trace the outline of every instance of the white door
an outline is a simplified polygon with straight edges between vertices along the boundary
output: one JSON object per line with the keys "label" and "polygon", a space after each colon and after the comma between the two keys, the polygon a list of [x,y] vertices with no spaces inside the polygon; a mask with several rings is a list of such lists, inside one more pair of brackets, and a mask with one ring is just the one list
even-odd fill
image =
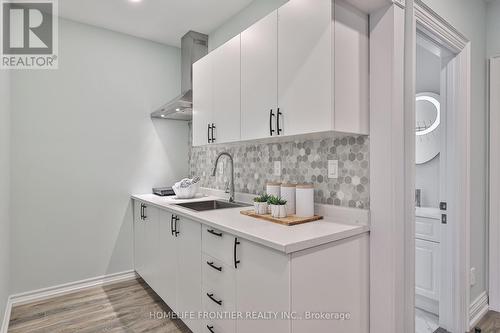
{"label": "white door", "polygon": [[324,131],[333,129],[332,84],[332,0],[316,0],[312,6],[310,0],[291,0],[278,9],[278,105],[280,109],[280,127],[284,131],[279,134],[290,135]]}
{"label": "white door", "polygon": [[211,133],[209,127],[213,121],[212,115],[213,113],[213,95],[212,58],[212,54],[208,54],[193,65],[193,118],[192,125],[193,145],[196,146],[204,145],[208,144],[211,137]]}
{"label": "white door", "polygon": [[273,12],[247,29],[241,35],[241,139],[245,140],[263,138],[276,135],[277,91],[277,58],[278,54],[277,49],[278,42],[277,37],[278,20],[277,11]]}
{"label": "white door", "polygon": [[415,242],[416,247],[415,254],[415,273],[416,271],[415,282],[416,294],[429,298],[436,301],[439,301],[439,248],[439,244],[431,241],[416,239]]}
{"label": "white door", "polygon": [[160,250],[158,254],[159,260],[159,270],[158,279],[162,282],[156,291],[169,307],[174,311],[178,311],[178,307],[176,303],[177,299],[177,251],[175,233],[173,233],[174,225],[175,221],[172,218],[173,214],[169,211],[161,210],[160,213],[159,236],[161,240],[160,245]]}
{"label": "white door", "polygon": [[214,135],[215,143],[222,143],[236,141],[240,140],[240,107],[241,100],[240,96],[241,90],[240,86],[241,82],[240,67],[240,34],[227,42],[212,52],[213,66],[213,115],[215,127]]}
{"label": "white door", "polygon": [[[197,313],[202,310],[201,297],[201,287],[202,283],[201,278],[202,274],[201,261],[201,227],[200,223],[181,217],[180,216],[176,226],[177,260],[177,307],[179,312],[193,312]],[[196,333],[201,331],[201,320],[192,319],[183,320],[190,329]]]}
{"label": "white door", "polygon": [[[239,243],[236,247],[235,256],[235,260],[239,261],[236,270],[236,304],[237,311],[245,313],[254,311],[263,312],[271,311],[286,312],[290,311],[290,301],[289,260],[288,256],[278,252],[246,240],[238,239]],[[286,320],[237,320],[237,333],[250,333],[259,332],[288,333],[290,323]]]}
{"label": "white door", "polygon": [[143,219],[143,203],[134,199],[134,263],[135,271],[142,277],[144,274],[147,254],[146,256],[147,245],[145,235],[145,223]]}

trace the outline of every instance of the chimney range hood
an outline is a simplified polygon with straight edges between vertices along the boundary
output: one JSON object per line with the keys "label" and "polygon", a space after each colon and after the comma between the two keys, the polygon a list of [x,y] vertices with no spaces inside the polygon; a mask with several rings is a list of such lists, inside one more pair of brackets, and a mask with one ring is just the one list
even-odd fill
{"label": "chimney range hood", "polygon": [[181,120],[188,121],[192,119],[192,98],[193,94],[192,89],[192,64],[208,53],[208,36],[194,31],[190,31],[181,38],[181,94],[158,109],[151,113],[151,117],[154,118]]}

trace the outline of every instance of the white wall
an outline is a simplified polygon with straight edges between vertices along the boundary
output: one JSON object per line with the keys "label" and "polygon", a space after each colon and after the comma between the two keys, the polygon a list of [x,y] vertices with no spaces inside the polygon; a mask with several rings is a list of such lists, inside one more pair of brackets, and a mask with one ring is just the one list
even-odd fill
{"label": "white wall", "polygon": [[500,56],[500,0],[492,0],[487,2],[487,57]]}
{"label": "white wall", "polygon": [[289,0],[254,0],[253,2],[216,29],[209,34],[209,51],[211,51],[237,35],[268,14]]}
{"label": "white wall", "polygon": [[[420,45],[417,45],[416,51],[416,93],[430,92],[440,95],[440,81],[441,59]],[[439,155],[433,159],[425,163],[416,165],[416,174],[415,185],[417,189],[421,189],[421,206],[426,207],[439,207],[439,191],[440,179],[439,175],[440,159]]]}
{"label": "white wall", "polygon": [[133,269],[132,211],[129,197],[131,193],[147,193],[156,185],[170,185],[176,180],[188,174],[187,122],[151,120],[149,115],[152,110],[180,92],[180,49],[69,21],[61,20],[59,25],[60,69],[52,71],[17,71],[12,76],[12,284],[14,293],[21,292],[121,271]]}
{"label": "white wall", "polygon": [[10,73],[5,70],[0,70],[0,327],[2,322],[7,298],[9,294],[10,266],[10,213],[9,215],[10,205],[10,98],[9,79]]}
{"label": "white wall", "polygon": [[487,287],[486,283],[487,233],[487,206],[486,201],[487,181],[486,177],[487,163],[487,152],[486,148],[487,136],[486,87],[486,4],[483,0],[424,0],[424,2],[461,32],[471,41],[472,55],[471,61],[472,65],[471,72],[472,78],[471,87],[472,91],[471,102],[471,134],[472,138],[471,145],[471,267],[476,267],[477,277],[477,284],[471,288],[471,302]]}

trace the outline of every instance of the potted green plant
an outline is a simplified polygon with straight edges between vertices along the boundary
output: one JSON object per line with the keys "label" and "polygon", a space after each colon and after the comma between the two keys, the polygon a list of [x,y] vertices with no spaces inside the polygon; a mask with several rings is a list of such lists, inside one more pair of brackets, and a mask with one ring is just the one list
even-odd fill
{"label": "potted green plant", "polygon": [[256,214],[262,215],[267,214],[268,210],[268,205],[267,200],[268,202],[269,197],[267,194],[263,194],[259,196],[254,198],[254,209]]}
{"label": "potted green plant", "polygon": [[270,205],[271,209],[271,213],[272,217],[279,218],[283,218],[287,216],[286,209],[286,205],[287,201],[279,198],[280,197],[275,196],[271,196],[268,200],[268,204]]}

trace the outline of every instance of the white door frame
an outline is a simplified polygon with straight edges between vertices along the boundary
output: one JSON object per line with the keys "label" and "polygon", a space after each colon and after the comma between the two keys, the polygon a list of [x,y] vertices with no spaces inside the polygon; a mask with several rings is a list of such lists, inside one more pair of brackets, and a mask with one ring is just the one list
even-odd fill
{"label": "white door frame", "polygon": [[405,333],[414,331],[415,255],[414,231],[415,211],[414,205],[415,149],[414,128],[415,120],[415,51],[417,26],[427,34],[434,37],[457,54],[453,90],[453,99],[456,103],[454,123],[449,125],[455,129],[450,135],[457,144],[452,152],[453,160],[458,162],[453,174],[454,186],[449,191],[454,194],[450,207],[456,207],[456,213],[448,211],[451,229],[450,236],[454,240],[452,258],[453,276],[451,288],[454,292],[452,298],[453,327],[447,328],[454,333],[462,333],[469,329],[469,274],[470,176],[470,44],[467,39],[429,8],[419,1],[407,0],[404,5],[399,2],[393,4],[372,14],[370,18],[370,91],[370,198],[371,204],[370,333]]}
{"label": "white door frame", "polygon": [[[442,281],[440,287],[440,325],[451,332],[464,332],[470,330],[469,323],[470,285],[469,281],[470,261],[470,79],[470,43],[462,34],[423,3],[417,0],[414,6],[416,28],[456,55],[444,69],[444,77],[446,115],[447,167],[446,177],[448,210],[446,212],[449,223],[442,226],[441,252],[444,259],[441,266]],[[404,150],[410,152],[407,156],[414,155],[414,144],[407,143]],[[408,124],[407,132],[413,131],[413,124]],[[413,192],[415,188],[408,188],[405,190]],[[405,286],[410,289],[414,290],[414,286]],[[414,92],[407,98],[414,98]],[[414,223],[410,219],[405,223]],[[404,252],[409,253],[410,249]]]}
{"label": "white door frame", "polygon": [[[500,311],[500,207],[499,203],[500,197],[500,178],[497,172],[489,172],[489,191],[490,195],[489,202],[489,304],[491,310]],[[500,137],[500,99],[498,94],[492,94],[490,91],[494,88],[500,87],[500,56],[489,59],[489,82],[488,86],[490,125],[489,152],[490,159],[489,170],[498,170],[500,167]]]}

